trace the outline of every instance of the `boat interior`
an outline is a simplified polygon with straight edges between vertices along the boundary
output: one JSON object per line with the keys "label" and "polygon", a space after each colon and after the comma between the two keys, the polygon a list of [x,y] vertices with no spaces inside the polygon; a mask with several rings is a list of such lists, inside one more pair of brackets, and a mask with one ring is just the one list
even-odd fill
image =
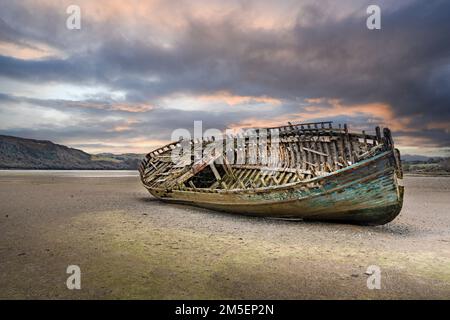
{"label": "boat interior", "polygon": [[182,140],[174,142],[147,154],[139,169],[143,183],[149,189],[172,189],[211,192],[219,190],[250,189],[279,186],[302,181],[325,175],[371,157],[384,150],[391,142],[389,129],[385,129],[383,138],[379,126],[374,135],[368,134],[364,131],[360,133],[350,133],[347,125],[334,127],[332,122],[317,122],[315,123],[290,124],[286,126],[249,130],[245,135],[225,136],[219,139],[209,138],[201,140]]}

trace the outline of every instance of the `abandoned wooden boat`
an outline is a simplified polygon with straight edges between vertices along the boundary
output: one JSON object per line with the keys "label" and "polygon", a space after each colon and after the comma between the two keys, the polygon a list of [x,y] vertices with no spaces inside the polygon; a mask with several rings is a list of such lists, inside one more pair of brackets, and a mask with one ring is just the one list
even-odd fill
{"label": "abandoned wooden boat", "polygon": [[387,224],[399,214],[403,201],[403,188],[397,180],[403,178],[399,151],[395,149],[390,130],[385,128],[382,135],[378,126],[374,135],[363,133],[350,133],[346,125],[333,128],[332,122],[313,123],[288,125],[274,128],[255,129],[245,135],[225,136],[219,139],[185,140],[174,142],[147,154],[139,168],[142,183],[152,195],[164,201],[188,204],[216,210],[250,215],[280,218],[299,218],[307,220],[337,221],[369,225]]}

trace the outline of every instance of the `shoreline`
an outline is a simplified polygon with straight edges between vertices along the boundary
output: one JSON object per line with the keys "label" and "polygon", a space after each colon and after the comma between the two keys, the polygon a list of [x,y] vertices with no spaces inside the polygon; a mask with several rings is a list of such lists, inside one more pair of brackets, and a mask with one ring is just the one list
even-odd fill
{"label": "shoreline", "polygon": [[450,177],[450,173],[415,173],[404,173],[405,176],[409,176],[414,177],[412,176],[423,177]]}
{"label": "shoreline", "polygon": [[28,168],[30,169],[14,168],[0,168],[0,171],[10,172],[13,171],[41,171],[45,172],[52,171],[134,171],[138,172],[138,169],[83,169],[85,168],[77,169],[63,169],[59,168],[55,169],[36,169]]}
{"label": "shoreline", "polygon": [[89,178],[124,177],[139,177],[139,172],[136,170],[0,170],[0,177],[15,177],[26,177],[39,176],[46,177],[44,176],[62,177],[85,178]]}
{"label": "shoreline", "polygon": [[[139,172],[138,170],[124,169],[10,169],[0,168],[0,173],[13,173],[40,172],[44,173],[61,172],[75,172],[73,173],[80,172],[135,172],[137,176]],[[404,172],[404,176],[415,177],[450,177],[450,173],[416,173]]]}

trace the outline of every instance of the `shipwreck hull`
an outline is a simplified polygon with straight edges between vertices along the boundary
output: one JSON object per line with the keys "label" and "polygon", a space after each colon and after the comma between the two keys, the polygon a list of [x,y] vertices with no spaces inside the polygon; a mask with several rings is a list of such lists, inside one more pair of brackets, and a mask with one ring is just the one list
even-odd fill
{"label": "shipwreck hull", "polygon": [[[235,165],[214,163],[216,158],[208,155],[197,163],[193,162],[181,169],[167,159],[167,155],[174,147],[167,147],[148,155],[140,169],[142,181],[149,192],[154,196],[166,202],[187,204],[214,210],[247,215],[289,219],[332,221],[369,225],[378,225],[390,222],[400,213],[403,201],[403,187],[399,185],[398,180],[402,175],[399,151],[395,149],[388,128],[384,132],[384,137],[380,136],[378,127],[376,136],[350,134],[345,130],[336,132],[331,128],[301,134],[288,132],[281,139],[285,142],[280,148],[284,163],[283,168],[273,172],[273,176],[264,172],[266,168],[259,163]],[[248,149],[249,144],[242,149]],[[157,159],[163,163],[158,164]]]}
{"label": "shipwreck hull", "polygon": [[344,169],[335,173],[309,181],[304,184],[286,185],[276,189],[261,189],[255,192],[239,190],[214,193],[203,192],[181,191],[175,190],[169,193],[156,190],[150,193],[162,200],[169,202],[187,204],[214,210],[254,216],[260,216],[278,218],[292,218],[308,220],[335,221],[372,225],[385,224],[394,219],[400,212],[403,200],[403,187],[398,185],[395,167],[395,160],[393,152],[387,152],[377,157]]}

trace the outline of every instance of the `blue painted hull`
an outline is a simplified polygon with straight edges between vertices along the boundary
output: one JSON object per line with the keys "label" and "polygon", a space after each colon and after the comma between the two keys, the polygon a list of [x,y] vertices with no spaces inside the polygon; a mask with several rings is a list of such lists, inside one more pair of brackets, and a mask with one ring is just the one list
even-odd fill
{"label": "blue painted hull", "polygon": [[264,216],[280,218],[299,218],[307,220],[335,221],[371,225],[378,225],[390,222],[400,213],[403,201],[403,187],[398,184],[396,173],[397,167],[393,149],[371,158],[327,175],[303,182],[285,185],[275,188],[261,188],[254,190],[224,190],[219,192],[183,191],[174,190],[168,193],[150,192],[159,198],[166,201],[193,205],[215,210],[257,216]]}

